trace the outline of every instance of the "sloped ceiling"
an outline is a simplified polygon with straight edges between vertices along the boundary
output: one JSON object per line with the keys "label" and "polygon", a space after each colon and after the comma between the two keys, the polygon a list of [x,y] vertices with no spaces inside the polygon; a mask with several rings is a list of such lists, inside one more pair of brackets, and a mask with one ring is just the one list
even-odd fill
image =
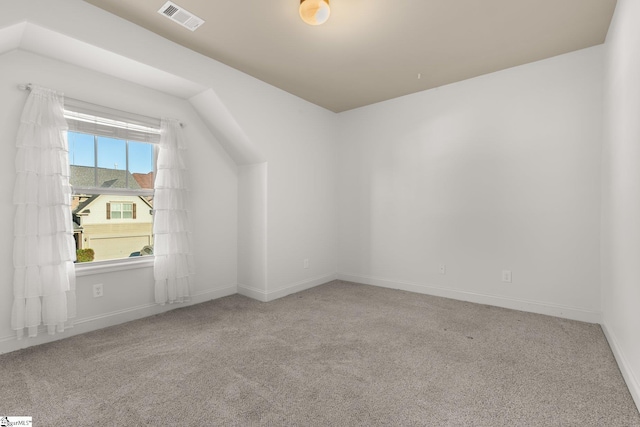
{"label": "sloped ceiling", "polygon": [[170,94],[189,101],[211,131],[236,163],[240,165],[265,162],[264,157],[246,135],[233,116],[213,90],[184,78],[164,71],[49,29],[27,22],[0,28],[0,55],[15,49],[22,49],[116,77]]}

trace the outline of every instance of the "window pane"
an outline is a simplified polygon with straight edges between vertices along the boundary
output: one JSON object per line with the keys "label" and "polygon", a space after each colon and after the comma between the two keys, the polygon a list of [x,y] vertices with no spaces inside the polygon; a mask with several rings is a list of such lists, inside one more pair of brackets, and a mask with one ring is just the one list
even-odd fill
{"label": "window pane", "polygon": [[154,159],[153,144],[130,141],[128,142],[129,166],[130,177],[135,178],[129,182],[129,188],[136,189],[140,188],[153,189],[154,183]]}
{"label": "window pane", "polygon": [[70,164],[73,165],[93,167],[95,165],[94,140],[94,136],[91,135],[73,132],[68,132],[69,156]]}
{"label": "window pane", "polygon": [[126,166],[127,159],[126,154],[126,141],[122,140],[104,137],[98,137],[97,180],[97,186],[105,188],[126,188],[127,175]]}
{"label": "window pane", "polygon": [[[74,237],[76,241],[76,247],[79,251],[78,262],[87,260],[81,254],[90,250],[94,255],[93,261],[153,255],[153,222],[151,198],[132,195],[94,194],[81,195],[77,194],[73,198],[72,206]],[[134,203],[136,207],[136,218],[133,218]]]}
{"label": "window pane", "polygon": [[69,157],[70,169],[70,185],[78,187],[90,187],[95,186],[95,165],[94,136],[75,132],[68,132]]}
{"label": "window pane", "polygon": [[122,218],[126,219],[130,219],[133,218],[133,204],[129,203],[124,203],[122,206]]}
{"label": "window pane", "polygon": [[[141,196],[132,191],[130,195],[126,190],[153,189],[154,185],[155,156],[153,144],[69,131],[68,135],[69,145],[69,160],[74,191],[73,202],[71,207],[78,262],[84,262],[153,255],[153,196]],[[119,189],[118,194],[93,194],[91,187]]]}

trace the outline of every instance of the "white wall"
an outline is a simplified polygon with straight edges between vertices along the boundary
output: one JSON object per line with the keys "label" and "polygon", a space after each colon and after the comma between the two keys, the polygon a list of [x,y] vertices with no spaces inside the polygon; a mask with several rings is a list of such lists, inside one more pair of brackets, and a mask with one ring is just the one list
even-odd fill
{"label": "white wall", "polygon": [[602,272],[603,326],[626,381],[638,407],[640,407],[640,3],[636,0],[619,0],[606,42],[605,117],[605,129],[603,154],[602,241]]}
{"label": "white wall", "polygon": [[[267,253],[268,275],[266,295],[260,299],[270,300],[335,279],[337,259],[336,169],[336,133],[337,115],[272,87],[253,81],[244,83],[242,92],[220,87],[217,92],[246,134],[266,159],[268,164],[266,191],[268,196],[267,207]],[[309,268],[303,268],[303,259],[309,259]]]}
{"label": "white wall", "polygon": [[267,191],[268,167],[267,162],[256,164],[238,166],[238,186],[239,190],[238,209],[238,293],[263,301],[267,301],[268,281],[267,273],[268,269],[267,258],[267,208],[268,196]]}
{"label": "white wall", "polygon": [[[0,56],[0,137],[7,150],[0,158],[0,235],[0,300],[0,313],[10,313],[11,299],[13,212],[12,200],[16,126],[26,94],[16,89],[18,83],[33,82],[65,91],[71,97],[152,116],[169,115],[185,120],[190,141],[198,272],[197,301],[235,292],[240,267],[241,281],[259,290],[258,297],[266,301],[332,279],[338,271],[342,278],[597,322],[603,309],[605,329],[637,403],[640,398],[640,343],[637,337],[640,270],[638,166],[640,68],[639,4],[633,0],[619,0],[607,43],[607,105],[602,204],[602,296],[600,286],[600,167],[604,47],[596,47],[336,115],[160,37],[79,0],[0,0],[4,7],[0,22],[0,54],[18,45],[43,57],[18,50]],[[78,324],[72,334],[107,324],[114,314],[121,320],[162,311],[153,304],[151,268],[81,276],[78,285]],[[6,315],[0,322],[0,353],[17,347]],[[93,283],[104,283],[105,297],[93,300],[89,292]],[[263,169],[242,168],[239,185],[236,163],[252,163],[267,161]],[[263,227],[237,233],[238,223],[251,226],[257,218]],[[500,282],[502,269],[513,270],[513,284]],[[24,345],[47,341],[47,336],[23,341]],[[210,132],[224,139],[225,152]],[[446,275],[439,274],[439,264],[446,264]]]}
{"label": "white wall", "polygon": [[[299,111],[297,116],[293,114],[279,118],[281,123],[274,122],[275,129],[284,129],[295,134],[280,137],[273,135],[274,150],[278,152],[277,156],[269,156],[268,185],[268,292],[271,299],[333,280],[337,267],[337,226],[335,158],[335,115],[324,110],[324,121],[318,120],[313,114],[305,115],[304,111]],[[287,129],[287,123],[293,119],[295,130]],[[304,268],[303,259],[309,259],[309,268]]]}
{"label": "white wall", "polygon": [[[12,202],[14,175],[15,144],[21,111],[28,93],[17,88],[18,84],[33,83],[63,91],[66,96],[114,108],[155,117],[175,117],[186,123],[185,134],[189,143],[188,158],[191,173],[195,258],[197,271],[194,303],[237,292],[237,167],[209,132],[187,101],[105,75],[19,50],[0,55],[1,80],[0,86],[0,139],[3,143],[5,152],[0,158],[0,174],[3,184],[0,188],[0,213],[3,220],[0,227],[0,261],[0,293],[0,312],[5,313],[0,319],[0,353],[24,346],[52,340],[45,334],[35,339],[15,341],[10,325],[13,271],[12,257],[14,208]],[[153,304],[153,268],[147,268],[80,276],[77,285],[78,324],[74,329],[52,338],[58,338],[166,310],[175,306],[158,307]],[[95,300],[91,294],[91,286],[97,283],[104,284],[104,297]]]}
{"label": "white wall", "polygon": [[[215,296],[221,292],[207,293],[209,289],[221,289],[224,295],[237,287],[238,248],[244,255],[246,247],[238,247],[237,220],[246,218],[237,206],[251,206],[260,201],[238,196],[238,175],[234,163],[268,162],[268,182],[247,181],[266,188],[268,210],[262,218],[268,218],[266,247],[268,274],[261,299],[269,300],[333,279],[336,271],[336,241],[335,114],[307,102],[218,62],[191,51],[80,0],[27,0],[16,2],[0,0],[6,6],[0,20],[0,54],[15,47],[78,66],[63,79],[54,73],[50,80],[37,73],[31,81],[52,86],[82,99],[148,115],[173,105],[183,114],[188,110],[193,120],[202,120],[205,125],[197,128],[203,139],[215,140],[212,135],[225,139],[202,147],[200,152],[191,155],[195,178],[193,187],[198,190],[220,192],[220,198],[206,199],[214,211],[195,210],[196,233],[220,243],[222,250],[205,245],[199,257],[207,260],[198,263],[198,275],[213,278],[200,293]],[[127,82],[137,83],[136,89],[116,100],[109,85],[90,93],[85,90],[84,76],[92,75],[88,70],[99,71]],[[1,108],[16,117],[17,90],[11,81],[9,85],[14,98],[0,98]],[[226,164],[212,175],[211,157],[224,156]],[[159,91],[175,95],[171,102],[156,102]],[[140,309],[150,313],[157,309],[143,302]],[[242,187],[251,195],[263,194],[252,187]],[[25,83],[30,75],[20,70],[20,83]],[[110,289],[101,275],[91,282],[105,282],[105,293]],[[307,257],[310,261],[309,268],[304,269],[301,261]],[[143,86],[152,91],[148,103]],[[89,316],[102,316],[91,308]],[[11,207],[1,206],[0,210],[12,211]],[[12,188],[1,188],[3,192],[11,193]],[[224,143],[225,153],[218,142]],[[210,223],[222,224],[211,228]],[[229,233],[237,233],[232,240]]]}
{"label": "white wall", "polygon": [[[339,278],[596,322],[600,320],[599,249],[600,164],[602,111],[602,45],[340,114],[339,139]],[[513,283],[501,282],[501,270],[512,270]],[[446,274],[439,274],[439,265],[446,264]]]}
{"label": "white wall", "polygon": [[[336,159],[336,131],[337,115],[255,80],[243,83],[242,92],[220,88],[217,93],[253,148],[258,154],[254,156],[237,153],[241,162],[264,158],[266,162],[239,166],[239,226],[239,292],[266,302],[334,279],[337,265]],[[199,105],[207,105],[205,95],[192,98]],[[309,259],[309,268],[304,268],[304,259]]]}

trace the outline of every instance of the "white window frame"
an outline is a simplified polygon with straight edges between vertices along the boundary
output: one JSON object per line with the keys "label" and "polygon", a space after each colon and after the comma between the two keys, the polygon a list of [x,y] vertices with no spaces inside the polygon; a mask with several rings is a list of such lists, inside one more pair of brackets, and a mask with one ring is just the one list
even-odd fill
{"label": "white window frame", "polygon": [[[135,219],[133,216],[134,207],[133,209],[134,202],[126,202],[120,201],[114,200],[116,201],[111,201],[109,205],[110,209],[110,219],[131,220]],[[121,216],[118,218],[114,218],[114,212],[116,212]],[[114,209],[114,205],[120,205],[120,209],[116,210]],[[124,214],[131,212],[131,217],[125,217]],[[131,209],[125,209],[125,206],[129,206]]]}
{"label": "white window frame", "polygon": [[[67,98],[65,102],[64,112],[68,127],[68,131],[120,139],[127,141],[154,143],[154,160],[153,171],[155,176],[158,150],[157,145],[160,139],[160,119],[145,116],[109,108],[73,99]],[[96,261],[75,264],[76,276],[83,276],[124,270],[153,267],[154,257],[150,256],[125,258]],[[87,194],[94,195],[105,194],[117,196],[123,195],[146,196],[153,196],[154,190],[148,189],[107,188],[93,187],[72,187],[72,194]]]}

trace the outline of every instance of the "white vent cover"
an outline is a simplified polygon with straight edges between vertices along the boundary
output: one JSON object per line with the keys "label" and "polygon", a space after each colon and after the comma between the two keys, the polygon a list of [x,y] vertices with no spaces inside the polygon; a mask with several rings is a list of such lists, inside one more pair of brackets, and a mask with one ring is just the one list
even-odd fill
{"label": "white vent cover", "polygon": [[183,26],[191,31],[194,31],[202,25],[205,21],[184,9],[171,1],[167,1],[158,11],[159,13]]}

